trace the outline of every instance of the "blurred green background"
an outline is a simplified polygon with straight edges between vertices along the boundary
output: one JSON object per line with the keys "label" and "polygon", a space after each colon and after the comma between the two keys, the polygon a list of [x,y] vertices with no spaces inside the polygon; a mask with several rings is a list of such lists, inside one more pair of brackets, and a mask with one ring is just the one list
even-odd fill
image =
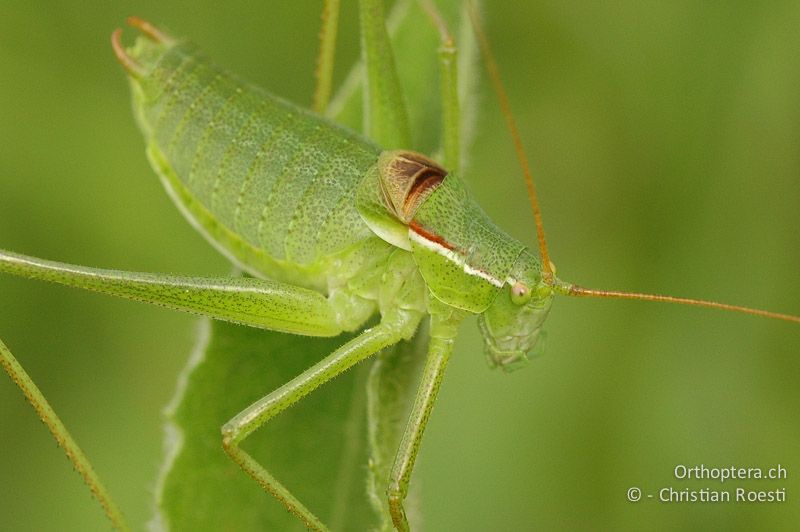
{"label": "blurred green background", "polygon": [[[687,2],[492,2],[485,9],[488,28],[537,177],[552,254],[562,278],[593,287],[670,293],[800,313],[800,42],[800,5],[796,2]],[[474,321],[466,323],[426,437],[414,481],[422,484],[426,530],[631,529],[789,529],[800,522],[800,330],[796,325],[696,309],[629,302],[558,300],[549,319],[547,355],[513,375],[487,370]],[[0,21],[0,247],[80,264],[146,271],[223,275],[230,267],[181,218],[149,168],[130,111],[128,87],[108,45],[110,31],[134,13],[196,41],[219,62],[247,78],[303,105],[310,104],[320,2],[60,3],[4,1]],[[149,519],[162,439],[160,414],[192,342],[195,321],[177,313],[3,275],[0,279],[0,334],[60,413],[137,529]],[[3,376],[0,386],[0,530],[101,530],[109,528],[100,510],[15,387]],[[485,209],[513,235],[533,244],[533,226],[511,145],[495,102],[484,83],[468,180]],[[788,502],[777,504],[669,504],[626,501],[626,490],[634,485],[654,494],[660,487],[786,489]],[[786,466],[789,480],[717,483],[674,480],[675,464],[715,466]],[[340,68],[358,55],[353,2],[346,2],[342,23]]]}

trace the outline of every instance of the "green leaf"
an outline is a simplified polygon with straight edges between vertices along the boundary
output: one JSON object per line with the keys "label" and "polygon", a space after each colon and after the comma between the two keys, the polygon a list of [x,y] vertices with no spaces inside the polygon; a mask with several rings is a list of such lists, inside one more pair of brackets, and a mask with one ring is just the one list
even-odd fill
{"label": "green leaf", "polygon": [[[300,522],[235,465],[222,450],[220,427],[243,408],[284,383],[350,339],[352,335],[324,339],[301,337],[205,320],[201,320],[199,342],[179,382],[178,392],[168,412],[166,464],[156,492],[160,514],[155,520],[165,528],[177,530],[304,530]],[[411,342],[404,342],[321,387],[247,439],[242,445],[291,489],[303,502],[334,530],[364,529],[379,522],[374,510],[383,511],[386,478],[408,409],[428,338],[423,331]],[[371,412],[372,459],[368,461],[367,398]],[[384,525],[389,524],[384,512]]]}
{"label": "green leaf", "polygon": [[[309,338],[202,320],[200,341],[182,377],[175,403],[169,412],[167,464],[158,492],[162,523],[175,530],[303,530],[301,523],[278,502],[267,494],[232,462],[222,450],[220,427],[243,408],[281,385],[327,355],[349,338]],[[363,365],[319,389],[245,441],[242,446],[277,476],[328,524],[336,530],[362,528],[374,518],[365,496],[364,469],[366,458],[364,389],[368,367]]]}

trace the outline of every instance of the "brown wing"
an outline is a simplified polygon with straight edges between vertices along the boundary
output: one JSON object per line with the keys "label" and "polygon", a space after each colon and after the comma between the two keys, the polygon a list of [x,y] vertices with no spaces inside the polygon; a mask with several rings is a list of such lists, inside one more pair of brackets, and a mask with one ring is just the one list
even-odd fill
{"label": "brown wing", "polygon": [[387,206],[391,209],[400,220],[407,224],[412,220],[415,212],[423,202],[439,185],[447,174],[446,170],[430,159],[416,152],[398,150],[385,152],[381,156],[379,163],[380,169],[382,193]]}

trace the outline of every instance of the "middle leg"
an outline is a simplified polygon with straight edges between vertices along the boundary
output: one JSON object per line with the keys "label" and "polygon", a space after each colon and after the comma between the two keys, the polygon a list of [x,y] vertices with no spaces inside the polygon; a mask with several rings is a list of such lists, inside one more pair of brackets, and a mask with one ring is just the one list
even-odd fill
{"label": "middle leg", "polygon": [[[408,531],[409,527],[403,503],[408,493],[409,482],[424,431],[435,402],[453,346],[458,326],[466,313],[449,308],[442,304],[434,303],[434,312],[431,317],[431,336],[426,363],[418,389],[414,404],[400,443],[390,475],[387,493],[390,512],[395,528],[402,532]],[[440,313],[436,313],[436,306],[441,306]]]}
{"label": "middle leg", "polygon": [[420,318],[418,313],[399,310],[387,314],[380,324],[364,332],[301,374],[241,412],[222,427],[223,446],[227,454],[266,491],[272,494],[291,512],[301,519],[306,526],[313,530],[327,530],[326,526],[265,468],[239,446],[244,439],[281,412],[295,403],[322,384],[334,378],[362,360],[387,347],[413,335]]}

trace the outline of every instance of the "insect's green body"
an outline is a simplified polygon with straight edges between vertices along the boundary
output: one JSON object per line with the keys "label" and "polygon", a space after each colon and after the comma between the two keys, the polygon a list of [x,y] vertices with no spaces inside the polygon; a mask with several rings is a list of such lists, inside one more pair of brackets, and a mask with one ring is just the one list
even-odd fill
{"label": "insect's green body", "polygon": [[[392,307],[410,308],[421,314],[429,313],[427,292],[444,305],[472,313],[485,313],[481,322],[491,362],[511,369],[519,364],[538,337],[538,330],[549,309],[552,291],[541,292],[525,306],[496,296],[519,282],[534,289],[542,280],[538,261],[531,251],[496,227],[468,194],[461,180],[420,155],[409,152],[385,151],[358,135],[236,78],[209,62],[188,42],[155,42],[141,36],[130,54],[145,70],[131,79],[137,116],[148,143],[148,157],[175,201],[187,217],[218,248],[252,274],[319,291],[331,301],[341,330],[355,330],[377,310],[384,314]],[[384,287],[389,270],[403,278],[402,284],[388,290]]]}
{"label": "insect's green body", "polygon": [[[496,227],[471,198],[459,177],[416,152],[382,149],[368,139],[239,80],[210,63],[189,43],[175,41],[148,23],[134,18],[130,22],[144,34],[130,50],[122,48],[119,29],[111,39],[116,55],[130,75],[135,112],[146,139],[148,157],[168,191],[187,219],[230,259],[257,278],[199,278],[102,270],[52,262],[0,250],[0,271],[130,298],[245,325],[305,335],[335,336],[344,331],[362,331],[309,368],[241,411],[222,426],[222,446],[233,461],[312,530],[327,530],[323,522],[239,445],[252,433],[316,388],[381,350],[411,337],[424,317],[430,319],[427,359],[390,471],[370,461],[370,483],[386,485],[385,497],[371,488],[369,501],[388,527],[387,512],[398,531],[410,530],[403,506],[417,452],[462,318],[477,313],[490,364],[512,370],[526,361],[526,353],[536,345],[554,293],[590,294],[555,279],[540,231],[540,246],[547,268],[543,269],[535,253]],[[364,65],[366,133],[389,148],[407,147],[401,99],[379,0],[360,0]],[[116,526],[124,530],[123,519],[89,465],[23,369],[0,341],[0,365],[17,382],[61,444]],[[442,68],[443,148],[445,160],[458,167],[458,99],[453,48],[444,25],[429,4],[443,39],[439,62]],[[747,311],[740,307],[677,298],[594,291],[594,295],[663,300]],[[750,309],[752,313],[798,322],[800,318]],[[378,312],[381,320],[370,329],[363,326]],[[323,39],[322,51],[332,51],[332,39]]]}
{"label": "insect's green body", "polygon": [[335,256],[375,238],[358,215],[353,197],[367,170],[376,164],[380,150],[368,141],[311,113],[237,79],[208,62],[190,43],[163,46],[140,38],[141,58],[153,64],[148,76],[133,80],[138,119],[148,141],[148,156],[179,203],[213,240],[249,272],[312,288],[328,288]]}

